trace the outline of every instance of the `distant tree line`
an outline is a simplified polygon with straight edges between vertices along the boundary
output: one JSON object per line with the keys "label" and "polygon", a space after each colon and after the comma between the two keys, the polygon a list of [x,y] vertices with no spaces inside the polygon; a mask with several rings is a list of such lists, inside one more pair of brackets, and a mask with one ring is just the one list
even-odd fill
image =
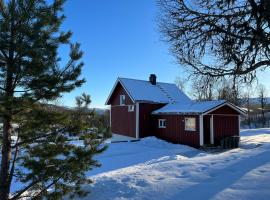
{"label": "distant tree line", "polygon": [[247,113],[247,116],[244,120],[242,124],[250,128],[255,127],[270,127],[270,107],[268,95],[270,95],[266,87],[262,84],[236,82],[236,80],[221,78],[223,79],[218,79],[210,78],[206,76],[200,76],[200,78],[187,79],[183,80],[181,77],[176,77],[175,82],[178,87],[182,90],[188,90],[187,92],[192,99],[196,101],[219,100],[225,100],[234,104],[244,109]]}

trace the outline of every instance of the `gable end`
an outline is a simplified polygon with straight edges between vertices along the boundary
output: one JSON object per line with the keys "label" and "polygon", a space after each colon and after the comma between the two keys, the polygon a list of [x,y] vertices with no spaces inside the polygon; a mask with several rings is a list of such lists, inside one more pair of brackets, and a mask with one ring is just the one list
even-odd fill
{"label": "gable end", "polygon": [[[119,105],[119,95],[124,95],[122,94],[126,95],[127,104],[131,104],[135,103],[135,102],[131,96],[128,91],[124,86],[119,79],[115,82],[115,83],[113,88],[110,93],[110,94],[107,99],[105,105],[110,105],[115,104],[113,105],[117,104]],[[118,103],[113,103],[113,102],[117,102]],[[116,99],[117,97],[118,99]]]}
{"label": "gable end", "polygon": [[246,113],[242,110],[236,106],[228,102],[226,102],[222,104],[207,111],[203,113],[204,115],[209,114],[227,114],[246,115]]}

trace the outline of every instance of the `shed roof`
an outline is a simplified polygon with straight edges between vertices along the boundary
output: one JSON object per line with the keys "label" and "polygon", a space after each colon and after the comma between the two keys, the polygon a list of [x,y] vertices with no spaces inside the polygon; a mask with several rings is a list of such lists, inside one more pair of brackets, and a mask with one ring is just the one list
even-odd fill
{"label": "shed roof", "polygon": [[200,114],[205,113],[211,110],[219,107],[223,105],[227,105],[238,111],[241,114],[245,114],[245,112],[241,109],[234,105],[229,103],[224,100],[214,100],[212,101],[192,102],[193,103],[184,104],[178,103],[172,104],[168,104],[161,108],[152,112],[152,114],[168,114],[172,113],[177,114]]}
{"label": "shed roof", "polygon": [[174,84],[158,82],[157,81],[156,85],[152,85],[149,81],[140,80],[125,78],[118,78],[114,87],[106,103],[107,104],[118,82],[122,85],[129,95],[134,102],[138,101],[142,101],[158,103],[176,103],[187,104],[192,102],[192,100],[185,94]]}

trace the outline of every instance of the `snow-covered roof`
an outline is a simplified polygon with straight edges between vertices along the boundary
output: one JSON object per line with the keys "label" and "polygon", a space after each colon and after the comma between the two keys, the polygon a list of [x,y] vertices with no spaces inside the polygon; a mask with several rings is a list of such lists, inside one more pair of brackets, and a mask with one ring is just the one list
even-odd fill
{"label": "snow-covered roof", "polygon": [[[215,100],[211,101],[195,102],[194,102],[186,104],[178,103],[172,104],[168,104],[161,108],[151,113],[154,114],[176,113],[183,114],[193,114],[204,113],[212,109],[222,105],[225,104],[229,104],[224,100]],[[235,107],[236,109],[238,108],[236,107]]]}
{"label": "snow-covered roof", "polygon": [[[148,81],[134,79],[124,78],[118,78],[116,85],[119,81],[134,102],[139,101],[143,101],[159,103],[182,103],[186,104],[192,102],[192,100],[186,95],[174,84],[158,82],[157,81],[156,85],[153,85]],[[111,95],[110,95],[106,103],[107,104],[109,99]],[[115,88],[113,88],[112,93],[114,89]]]}

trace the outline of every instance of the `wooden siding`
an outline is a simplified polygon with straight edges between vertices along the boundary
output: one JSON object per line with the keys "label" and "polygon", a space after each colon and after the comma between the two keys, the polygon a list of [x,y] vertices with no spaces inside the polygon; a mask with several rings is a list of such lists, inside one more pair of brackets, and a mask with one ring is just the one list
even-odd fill
{"label": "wooden siding", "polygon": [[[197,116],[192,115],[187,116],[177,115],[156,115],[154,116],[155,130],[156,136],[160,138],[168,141],[174,143],[186,144],[191,146],[195,146],[198,147],[199,145],[199,117]],[[196,119],[196,131],[186,131],[185,128],[185,117],[195,117]],[[158,128],[158,119],[166,119],[166,124],[167,122],[166,128]]]}
{"label": "wooden siding", "polygon": [[115,89],[112,94],[111,98],[109,99],[108,104],[112,106],[117,105],[121,104],[120,103],[120,95],[125,95],[125,99],[126,99],[125,101],[126,105],[130,105],[134,103],[133,102],[132,100],[127,93],[120,83],[118,81],[118,83],[115,88]]}
{"label": "wooden siding", "polygon": [[139,106],[139,137],[141,138],[155,135],[155,128],[156,124],[152,115],[151,114],[153,111],[158,109],[164,106],[166,104],[154,104],[144,103],[140,103]]}
{"label": "wooden siding", "polygon": [[136,107],[134,104],[134,111],[132,112],[128,112],[128,106],[112,106],[111,109],[111,127],[112,133],[118,134],[131,137],[136,137]]}
{"label": "wooden siding", "polygon": [[221,107],[204,116],[204,144],[210,144],[210,129],[207,127],[210,127],[210,116],[213,115],[213,122],[214,140],[214,144],[216,145],[220,145],[220,142],[223,138],[236,135],[238,136],[239,134],[239,120],[238,115],[239,117],[239,112],[238,112],[227,105],[225,105]]}
{"label": "wooden siding", "polygon": [[[126,136],[132,137],[136,137],[136,106],[120,83],[118,83],[114,90],[112,95],[108,103],[111,104],[111,127],[112,133],[114,133]],[[125,95],[125,104],[127,105],[119,105],[120,103],[120,95]],[[134,107],[134,111],[132,112],[128,112],[128,105],[133,105]]]}
{"label": "wooden siding", "polygon": [[216,145],[219,145],[221,140],[222,139],[229,136],[233,136],[235,135],[239,136],[239,120],[238,116],[234,116],[218,115],[214,115],[214,141]]}

